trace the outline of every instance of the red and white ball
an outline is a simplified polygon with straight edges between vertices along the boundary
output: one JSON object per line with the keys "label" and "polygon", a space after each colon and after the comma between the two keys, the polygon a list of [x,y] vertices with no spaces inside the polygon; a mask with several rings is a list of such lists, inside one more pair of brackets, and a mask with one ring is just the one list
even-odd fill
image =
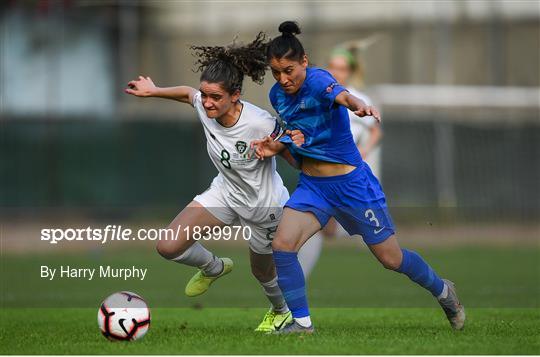
{"label": "red and white ball", "polygon": [[98,312],[98,325],[104,336],[111,340],[117,340],[130,341],[142,338],[146,333],[150,326],[150,311],[146,303],[142,297],[132,292],[122,291],[111,295],[103,301]]}

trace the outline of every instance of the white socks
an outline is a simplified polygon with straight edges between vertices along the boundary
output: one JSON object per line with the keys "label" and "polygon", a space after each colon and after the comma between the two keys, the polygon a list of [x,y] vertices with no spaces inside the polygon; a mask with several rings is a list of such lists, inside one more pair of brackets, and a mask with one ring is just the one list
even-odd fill
{"label": "white socks", "polygon": [[438,297],[437,295],[437,298],[438,300],[447,298],[448,294],[448,287],[445,282],[442,292]]}
{"label": "white socks", "polygon": [[223,269],[223,264],[222,260],[217,257],[210,252],[202,246],[199,242],[195,242],[192,246],[188,248],[185,252],[176,258],[172,259],[173,261],[190,266],[196,267],[201,269],[206,276],[215,276],[221,273]]}
{"label": "white socks", "polygon": [[298,253],[298,259],[302,268],[305,278],[307,278],[315,266],[319,258],[322,249],[323,241],[323,235],[321,231],[319,231],[306,241],[306,242],[300,249]]}
{"label": "white socks", "polygon": [[281,314],[285,313],[289,311],[282,293],[277,283],[277,276],[269,282],[262,283],[261,281],[260,283],[263,288],[264,292],[268,299],[271,303],[274,311]]}
{"label": "white socks", "polygon": [[311,321],[310,316],[305,316],[307,317],[295,318],[295,320],[296,322],[303,327],[309,327],[312,325]]}

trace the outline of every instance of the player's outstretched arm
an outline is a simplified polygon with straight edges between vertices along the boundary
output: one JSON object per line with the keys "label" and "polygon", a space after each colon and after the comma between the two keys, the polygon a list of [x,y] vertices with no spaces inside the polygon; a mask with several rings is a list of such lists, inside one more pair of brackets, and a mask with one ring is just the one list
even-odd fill
{"label": "player's outstretched arm", "polygon": [[365,102],[351,94],[349,92],[343,91],[335,97],[335,102],[346,107],[360,117],[367,116],[373,116],[379,123],[381,120],[380,113],[375,107],[367,105]]}
{"label": "player's outstretched arm", "polygon": [[197,93],[197,89],[187,86],[166,87],[162,88],[155,85],[150,77],[139,76],[137,80],[128,81],[128,88],[125,89],[125,93],[140,97],[156,97],[174,100],[189,104],[191,104],[193,100],[193,96]]}

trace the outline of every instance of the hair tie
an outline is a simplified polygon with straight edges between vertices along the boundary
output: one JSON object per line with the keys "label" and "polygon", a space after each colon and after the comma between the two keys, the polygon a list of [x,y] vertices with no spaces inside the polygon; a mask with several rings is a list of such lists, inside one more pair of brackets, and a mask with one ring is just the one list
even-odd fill
{"label": "hair tie", "polygon": [[344,57],[350,67],[353,67],[357,65],[357,61],[354,55],[348,50],[342,47],[338,47],[333,50],[331,54],[331,58],[336,57]]}

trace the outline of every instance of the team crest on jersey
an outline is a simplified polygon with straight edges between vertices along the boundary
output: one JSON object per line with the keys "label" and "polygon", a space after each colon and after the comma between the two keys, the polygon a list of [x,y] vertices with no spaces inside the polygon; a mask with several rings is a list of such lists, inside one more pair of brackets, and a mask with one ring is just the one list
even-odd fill
{"label": "team crest on jersey", "polygon": [[333,83],[329,86],[328,86],[326,90],[328,92],[326,93],[331,93],[336,85],[339,85],[337,84],[339,83],[335,82]]}
{"label": "team crest on jersey", "polygon": [[247,147],[247,143],[243,141],[237,141],[237,143],[235,145],[236,148],[239,153],[242,154],[246,151]]}

